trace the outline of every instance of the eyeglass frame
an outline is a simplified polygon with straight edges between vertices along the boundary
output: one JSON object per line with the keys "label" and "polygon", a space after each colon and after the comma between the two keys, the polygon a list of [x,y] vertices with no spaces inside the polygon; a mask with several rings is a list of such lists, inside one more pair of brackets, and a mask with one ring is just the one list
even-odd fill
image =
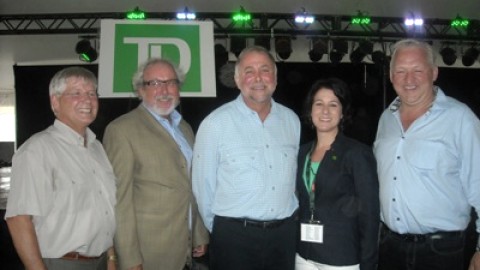
{"label": "eyeglass frame", "polygon": [[179,87],[180,85],[180,81],[177,79],[162,80],[158,80],[154,79],[154,80],[143,81],[142,84],[145,87],[160,88],[164,86],[169,87]]}

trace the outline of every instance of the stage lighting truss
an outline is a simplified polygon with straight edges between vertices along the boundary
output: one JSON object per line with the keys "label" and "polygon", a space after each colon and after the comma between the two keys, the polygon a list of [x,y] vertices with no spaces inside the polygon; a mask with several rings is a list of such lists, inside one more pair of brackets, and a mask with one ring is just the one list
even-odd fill
{"label": "stage lighting truss", "polygon": [[[395,40],[408,37],[411,33],[411,27],[404,24],[404,18],[392,17],[370,17],[370,24],[352,24],[350,15],[334,15],[308,14],[315,18],[315,23],[299,27],[291,13],[248,13],[243,10],[240,14],[242,19],[251,18],[246,22],[232,22],[232,13],[196,13],[196,19],[200,21],[213,21],[215,37],[223,37],[234,34],[239,34],[251,37],[258,35],[281,35],[318,37],[322,36],[357,39],[364,38],[375,38],[385,40]],[[97,34],[99,31],[101,19],[120,19],[126,17],[124,12],[111,12],[107,13],[52,14],[0,15],[0,35],[43,34]],[[451,27],[452,19],[435,19],[423,18],[421,38],[428,40],[474,42],[480,42],[480,20],[470,20],[467,27]],[[173,12],[144,12],[144,16],[149,19],[176,20],[177,13]],[[415,24],[415,18],[409,22]]]}

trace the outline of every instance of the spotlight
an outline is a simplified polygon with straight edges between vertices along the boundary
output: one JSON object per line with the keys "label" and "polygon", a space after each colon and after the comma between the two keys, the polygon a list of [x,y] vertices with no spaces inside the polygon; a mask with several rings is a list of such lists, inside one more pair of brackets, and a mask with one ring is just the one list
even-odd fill
{"label": "spotlight", "polygon": [[311,15],[310,15],[306,12],[305,8],[302,8],[302,10],[296,14],[294,19],[296,23],[301,24],[311,24],[315,21],[315,17]]}
{"label": "spotlight", "polygon": [[126,19],[133,20],[144,20],[146,19],[146,15],[144,11],[140,10],[138,6],[133,10],[129,11],[126,14]]}
{"label": "spotlight", "polygon": [[449,66],[453,65],[456,61],[457,58],[455,50],[449,47],[444,47],[440,52],[440,54],[444,63]]}
{"label": "spotlight", "polygon": [[225,47],[221,44],[215,44],[214,48],[215,58],[215,65],[217,69],[218,69],[225,65],[228,61],[229,60],[228,53]]}
{"label": "spotlight", "polygon": [[350,57],[350,61],[354,64],[358,64],[362,62],[364,58],[367,54],[372,54],[373,50],[373,43],[367,40],[363,41],[360,41],[359,44],[356,49],[351,52]]}
{"label": "spotlight", "polygon": [[450,27],[461,28],[466,28],[468,27],[470,23],[469,19],[463,18],[459,16],[461,15],[457,15],[457,17],[451,21],[450,25],[452,26]]}
{"label": "spotlight", "polygon": [[415,18],[409,17],[404,20],[404,23],[405,25],[410,27],[411,26],[422,26],[424,24],[424,20],[421,18]]}
{"label": "spotlight", "polygon": [[332,50],[331,50],[329,55],[330,57],[330,61],[332,64],[336,64],[340,63],[344,56],[348,51],[348,43],[346,40],[338,39],[336,40],[332,40]]}
{"label": "spotlight", "polygon": [[476,48],[472,47],[468,49],[467,49],[463,55],[462,58],[462,64],[465,66],[472,66],[477,59],[479,55],[479,51]]}
{"label": "spotlight", "polygon": [[77,43],[75,49],[76,53],[79,55],[79,59],[82,61],[87,62],[92,62],[96,60],[98,56],[98,54],[96,50],[92,47],[89,40],[87,39],[83,39]]}
{"label": "spotlight", "polygon": [[246,38],[242,36],[232,36],[230,39],[230,51],[238,58],[239,55],[244,48],[246,48]]}
{"label": "spotlight", "polygon": [[352,51],[350,55],[350,60],[352,64],[360,64],[363,60],[366,55],[359,50],[357,49],[353,51]]}
{"label": "spotlight", "polygon": [[356,25],[369,25],[371,22],[371,18],[368,14],[360,12],[359,10],[357,15],[352,17],[351,20],[351,24]]}
{"label": "spotlight", "polygon": [[372,60],[376,66],[377,65],[380,66],[387,62],[387,58],[384,52],[380,51],[377,50],[377,51],[372,52]]}
{"label": "spotlight", "polygon": [[271,48],[270,43],[270,36],[258,36],[254,38],[254,43],[255,45],[263,47],[269,51],[270,51]]}
{"label": "spotlight", "polygon": [[196,14],[194,12],[190,12],[186,6],[183,12],[178,12],[176,16],[178,20],[195,20],[196,18]]}
{"label": "spotlight", "polygon": [[275,50],[278,56],[283,60],[285,60],[289,58],[292,52],[291,38],[290,37],[282,36],[275,38]]}
{"label": "spotlight", "polygon": [[232,18],[234,22],[245,22],[243,23],[249,22],[252,20],[252,16],[250,13],[246,12],[243,6],[240,6],[240,11],[236,12],[232,15]]}
{"label": "spotlight", "polygon": [[328,53],[328,41],[320,39],[312,39],[311,43],[313,44],[312,47],[312,48],[309,52],[309,56],[311,61],[316,62],[320,61],[322,59],[323,55]]}

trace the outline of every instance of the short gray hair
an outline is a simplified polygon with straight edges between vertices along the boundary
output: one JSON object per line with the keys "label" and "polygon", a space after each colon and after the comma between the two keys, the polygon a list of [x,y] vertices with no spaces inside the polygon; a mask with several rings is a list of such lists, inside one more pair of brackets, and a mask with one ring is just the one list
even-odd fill
{"label": "short gray hair", "polygon": [[239,55],[235,64],[235,70],[234,77],[238,76],[239,69],[238,71],[239,66],[243,60],[246,55],[253,52],[260,53],[266,55],[272,63],[274,67],[275,74],[277,74],[277,71],[276,62],[274,58],[266,48],[259,46],[251,46],[242,50],[242,51]]}
{"label": "short gray hair", "polygon": [[132,79],[132,85],[135,91],[138,92],[138,90],[142,87],[143,87],[144,78],[143,78],[145,70],[149,67],[152,66],[159,64],[160,65],[165,65],[171,67],[174,71],[178,80],[179,80],[180,84],[182,84],[183,83],[185,78],[185,74],[175,65],[170,61],[165,59],[157,58],[151,58],[141,65],[139,66]]}
{"label": "short gray hair", "polygon": [[66,90],[67,84],[67,80],[72,77],[81,78],[87,81],[92,83],[96,90],[98,85],[96,76],[89,70],[85,68],[77,66],[71,66],[73,67],[68,67],[61,70],[56,73],[52,78],[49,85],[49,96],[62,94]]}
{"label": "short gray hair", "polygon": [[420,48],[424,51],[426,55],[426,59],[428,63],[432,68],[437,66],[436,65],[436,56],[431,45],[426,42],[414,39],[404,39],[397,42],[393,45],[393,51],[391,55],[390,68],[391,71],[396,61],[396,59],[395,58],[397,54],[398,50],[410,47]]}

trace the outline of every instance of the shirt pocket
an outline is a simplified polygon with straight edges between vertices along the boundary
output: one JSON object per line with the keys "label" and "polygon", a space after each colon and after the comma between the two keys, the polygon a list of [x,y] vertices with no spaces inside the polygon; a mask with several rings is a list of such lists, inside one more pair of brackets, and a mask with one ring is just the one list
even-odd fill
{"label": "shirt pocket", "polygon": [[262,163],[261,152],[258,148],[248,147],[242,147],[240,148],[231,148],[225,151],[225,154],[221,161],[222,166],[221,167],[222,173],[225,177],[226,184],[236,191],[245,191],[258,189],[264,186],[262,179]]}
{"label": "shirt pocket", "polygon": [[282,146],[280,149],[281,162],[282,170],[284,176],[283,178],[286,182],[282,184],[289,185],[294,185],[296,176],[297,166],[297,162],[298,148],[292,145],[285,145],[287,146]]}
{"label": "shirt pocket", "polygon": [[442,151],[443,143],[424,140],[415,140],[405,144],[405,157],[406,161],[414,167],[418,169],[429,170],[437,168],[439,165],[439,160],[442,159],[442,155],[445,158],[444,151]]}

